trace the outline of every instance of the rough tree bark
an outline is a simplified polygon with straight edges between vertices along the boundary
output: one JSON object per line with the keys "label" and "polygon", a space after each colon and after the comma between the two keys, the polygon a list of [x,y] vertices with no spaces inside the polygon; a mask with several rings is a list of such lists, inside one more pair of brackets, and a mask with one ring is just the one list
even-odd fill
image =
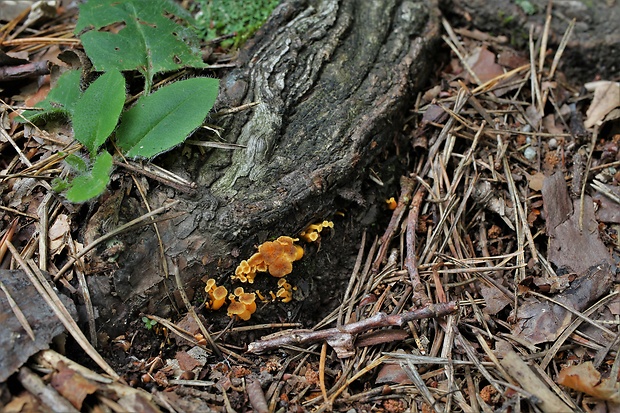
{"label": "rough tree bark", "polygon": [[[188,196],[166,187],[153,187],[147,197],[154,208],[172,200],[182,201],[174,210],[186,212],[181,216],[158,224],[167,260],[177,262],[184,282],[189,286],[205,274],[232,273],[237,262],[231,257],[231,251],[240,251],[244,257],[258,241],[258,235],[271,236],[294,234],[310,221],[319,218],[333,207],[334,200],[351,190],[366,167],[404,123],[404,113],[412,104],[413,92],[426,78],[438,44],[438,7],[432,0],[320,0],[314,1],[288,1],[279,6],[266,24],[240,54],[237,68],[223,80],[218,108],[231,107],[257,102],[256,106],[223,121],[225,141],[244,145],[245,149],[230,151],[214,150],[206,154],[179,155],[173,169],[197,182],[196,196]],[[120,268],[114,271],[109,283],[102,277],[91,277],[94,299],[101,315],[98,325],[121,330],[129,315],[143,306],[150,297],[156,304],[169,288],[158,254],[158,241],[151,227],[145,227],[123,237],[128,248],[119,257]],[[120,209],[129,219],[138,216],[137,201],[125,200]]]}

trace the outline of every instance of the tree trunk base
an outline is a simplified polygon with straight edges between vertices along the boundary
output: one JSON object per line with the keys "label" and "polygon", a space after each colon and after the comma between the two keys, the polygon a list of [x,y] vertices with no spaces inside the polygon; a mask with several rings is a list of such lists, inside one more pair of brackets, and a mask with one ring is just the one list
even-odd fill
{"label": "tree trunk base", "polygon": [[[360,177],[367,173],[366,168],[400,131],[419,85],[425,82],[434,61],[439,38],[437,5],[431,1],[383,0],[325,0],[321,1],[289,1],[279,6],[266,24],[240,53],[238,67],[222,80],[218,109],[256,103],[252,109],[230,116],[222,122],[225,140],[245,147],[234,151],[212,150],[207,153],[176,151],[165,160],[171,170],[197,183],[196,195],[188,196],[166,187],[152,187],[147,195],[152,208],[174,200],[181,201],[172,213],[183,212],[181,216],[158,223],[167,267],[178,266],[184,286],[200,290],[205,284],[200,280],[206,275],[228,284],[239,262],[253,253],[256,245],[268,238],[297,234],[306,225],[334,213],[337,199],[359,199]],[[177,302],[173,298],[174,284],[163,267],[158,239],[152,227],[144,227],[122,238],[126,248],[118,260],[120,267],[113,271],[111,279],[91,277],[94,301],[100,312],[98,324],[111,333],[121,333],[129,321],[136,319],[138,311],[168,315]],[[133,220],[143,209],[135,199],[126,199],[120,206],[121,215]],[[302,264],[299,271],[309,288],[318,274]],[[354,247],[358,242],[347,240]],[[340,253],[331,251],[326,256]]]}

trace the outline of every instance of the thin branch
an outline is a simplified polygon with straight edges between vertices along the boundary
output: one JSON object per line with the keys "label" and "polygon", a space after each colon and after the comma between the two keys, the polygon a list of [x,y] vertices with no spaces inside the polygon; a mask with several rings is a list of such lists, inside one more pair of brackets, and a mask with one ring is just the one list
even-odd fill
{"label": "thin branch", "polygon": [[399,314],[389,315],[382,312],[378,313],[372,317],[358,322],[348,324],[341,327],[315,331],[309,330],[289,330],[265,337],[260,341],[249,343],[248,352],[258,354],[279,348],[286,345],[303,345],[325,340],[333,346],[339,357],[349,355],[354,349],[353,342],[356,335],[373,329],[391,326],[402,326],[412,320],[443,317],[453,313],[458,309],[458,302],[452,301],[447,303],[433,304],[420,309]]}

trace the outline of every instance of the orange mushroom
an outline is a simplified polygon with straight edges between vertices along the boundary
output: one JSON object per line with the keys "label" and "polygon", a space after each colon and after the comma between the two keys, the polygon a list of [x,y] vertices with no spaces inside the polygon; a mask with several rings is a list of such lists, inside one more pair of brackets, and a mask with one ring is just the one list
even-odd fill
{"label": "orange mushroom", "polygon": [[334,225],[332,221],[323,221],[322,223],[309,225],[305,230],[300,233],[300,237],[304,239],[305,241],[310,242],[315,242],[319,237],[322,230],[326,228],[332,228],[333,230]]}
{"label": "orange mushroom", "polygon": [[207,280],[205,290],[209,296],[209,302],[207,303],[207,307],[213,310],[217,310],[223,306],[225,302],[228,293],[227,289],[223,286],[217,286],[214,279],[211,278]]}
{"label": "orange mushroom", "polygon": [[304,251],[302,247],[295,244],[296,239],[286,236],[281,236],[274,241],[267,241],[258,247],[259,251],[251,256],[248,260],[243,260],[236,269],[232,278],[239,281],[253,283],[257,272],[264,272],[268,271],[272,276],[281,277],[292,272],[292,262],[300,259],[304,256]]}
{"label": "orange mushroom", "polygon": [[230,303],[228,307],[227,312],[228,316],[232,318],[236,316],[240,318],[246,320],[250,318],[248,317],[246,318],[247,314],[245,305],[244,304],[237,301],[233,298]]}
{"label": "orange mushroom", "polygon": [[255,278],[257,269],[256,266],[252,266],[247,260],[243,260],[235,270],[235,274],[232,278],[233,280],[237,279],[242,282],[246,282],[253,283]]}
{"label": "orange mushroom", "polygon": [[219,286],[214,289],[212,293],[209,293],[211,300],[210,308],[214,310],[220,309],[224,304],[228,293],[226,288],[223,286]]}
{"label": "orange mushroom", "polygon": [[396,209],[397,205],[397,202],[393,196],[385,201],[389,210],[393,210]]}
{"label": "orange mushroom", "polygon": [[291,301],[292,301],[293,297],[292,291],[293,289],[290,283],[287,282],[286,279],[282,278],[282,279],[278,280],[278,287],[280,287],[276,293],[276,297],[281,298],[283,303],[287,303]]}
{"label": "orange mushroom", "polygon": [[229,317],[237,317],[245,321],[249,320],[251,316],[256,310],[256,293],[246,293],[242,287],[238,287],[233,291],[235,292],[228,297],[231,301],[227,311]]}
{"label": "orange mushroom", "polygon": [[282,277],[292,272],[292,262],[298,260],[303,257],[303,247],[293,244],[297,240],[287,236],[280,236],[277,240],[270,242],[266,242],[259,246],[259,252],[268,268],[269,273],[275,277]]}

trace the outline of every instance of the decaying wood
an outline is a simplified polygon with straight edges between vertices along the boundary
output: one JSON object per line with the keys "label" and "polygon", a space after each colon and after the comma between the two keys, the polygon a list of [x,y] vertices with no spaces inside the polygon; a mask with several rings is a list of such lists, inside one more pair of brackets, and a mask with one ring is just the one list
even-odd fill
{"label": "decaying wood", "polygon": [[[408,101],[431,67],[438,33],[436,4],[432,1],[382,0],[325,0],[321,1],[288,1],[280,5],[266,24],[240,54],[238,67],[222,80],[218,109],[258,103],[252,108],[224,119],[224,140],[246,147],[235,151],[212,150],[206,154],[195,152],[187,157],[178,153],[171,168],[176,174],[193,179],[197,185],[196,196],[192,197],[166,188],[153,188],[149,195],[149,203],[156,207],[174,198],[182,202],[178,209],[186,215],[158,224],[167,259],[177,261],[185,284],[206,274],[231,272],[236,264],[229,254],[234,249],[245,252],[258,241],[257,233],[272,236],[295,233],[311,220],[325,217],[338,197],[355,198],[357,178],[403,124]],[[150,228],[124,239],[128,248],[119,258],[120,268],[114,272],[113,286],[100,286],[99,306],[103,314],[102,324],[119,326],[150,297],[157,301],[168,288],[157,252],[157,239]],[[110,290],[115,292],[118,302],[110,304]],[[135,218],[137,211],[129,205],[130,218]]]}

